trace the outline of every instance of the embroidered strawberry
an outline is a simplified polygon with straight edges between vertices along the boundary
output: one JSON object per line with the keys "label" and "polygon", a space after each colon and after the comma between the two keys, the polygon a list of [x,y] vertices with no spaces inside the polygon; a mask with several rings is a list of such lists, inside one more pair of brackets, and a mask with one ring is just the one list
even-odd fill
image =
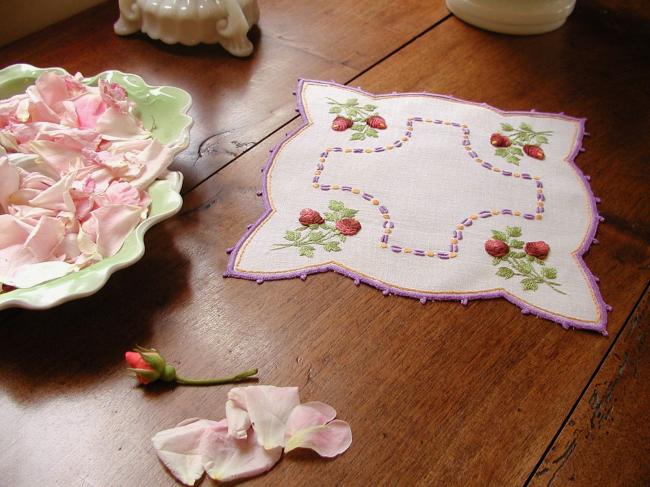
{"label": "embroidered strawberry", "polygon": [[494,257],[502,257],[508,254],[510,249],[507,243],[503,242],[503,241],[491,239],[486,241],[484,246],[486,252],[490,255]]}
{"label": "embroidered strawberry", "polygon": [[533,145],[527,144],[523,146],[523,151],[529,156],[536,159],[540,160],[544,160],[545,158],[545,154],[542,148],[536,145]]}
{"label": "embroidered strawberry", "polygon": [[492,146],[499,147],[509,147],[511,144],[511,140],[506,136],[502,134],[498,133],[493,133],[490,138],[490,142]]}
{"label": "embroidered strawberry", "polygon": [[543,260],[546,258],[550,250],[549,246],[546,242],[542,241],[537,241],[533,242],[527,242],[524,247],[525,253],[529,255],[537,258]]}
{"label": "embroidered strawberry", "polygon": [[353,121],[350,119],[342,116],[338,116],[333,120],[331,128],[336,131],[344,131],[351,127],[353,125]]}
{"label": "embroidered strawberry", "polygon": [[324,220],[320,213],[310,208],[305,208],[301,210],[299,218],[299,222],[304,225],[307,226],[314,224],[320,224],[324,223]]}
{"label": "embroidered strawberry", "polygon": [[352,236],[357,234],[361,229],[361,225],[359,221],[353,218],[343,218],[335,223],[336,228],[340,231],[342,235],[348,236]]}
{"label": "embroidered strawberry", "polygon": [[387,126],[386,122],[384,118],[378,115],[372,115],[366,119],[366,124],[375,129],[379,129],[382,130],[387,128]]}

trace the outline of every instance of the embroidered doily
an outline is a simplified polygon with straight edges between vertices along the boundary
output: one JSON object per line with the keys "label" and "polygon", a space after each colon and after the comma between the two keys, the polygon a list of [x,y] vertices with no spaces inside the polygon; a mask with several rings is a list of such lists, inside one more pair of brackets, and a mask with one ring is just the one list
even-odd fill
{"label": "embroidered doily", "polygon": [[572,161],[581,149],[585,119],[538,112],[504,112],[489,106],[432,94],[406,93],[375,95],[329,82],[300,81],[296,97],[305,124],[274,148],[263,171],[262,193],[266,210],[232,250],[226,276],[262,281],[295,277],[331,270],[381,289],[384,293],[413,297],[422,300],[455,299],[465,303],[471,299],[503,297],[531,313],[571,327],[590,329],[606,333],[607,308],[582,257],[594,238],[599,219],[595,200],[585,177]]}

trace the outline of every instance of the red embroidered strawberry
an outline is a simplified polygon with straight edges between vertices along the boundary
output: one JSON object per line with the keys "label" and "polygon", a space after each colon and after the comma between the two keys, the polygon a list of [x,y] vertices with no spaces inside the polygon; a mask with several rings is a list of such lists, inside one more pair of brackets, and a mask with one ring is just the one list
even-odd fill
{"label": "red embroidered strawberry", "polygon": [[490,255],[494,257],[502,257],[508,254],[510,249],[508,245],[503,241],[491,239],[486,241],[484,247],[486,252]]}
{"label": "red embroidered strawberry", "polygon": [[527,242],[524,247],[525,253],[531,256],[533,256],[539,259],[544,260],[547,256],[550,250],[549,246],[546,242],[542,241],[536,241],[534,242]]}
{"label": "red embroidered strawberry", "polygon": [[378,115],[372,115],[366,119],[366,123],[371,127],[375,129],[379,129],[382,130],[387,128],[387,126],[386,122],[384,118]]}
{"label": "red embroidered strawberry", "polygon": [[531,145],[527,144],[523,146],[523,151],[529,156],[536,159],[540,160],[544,160],[545,158],[545,154],[542,148],[536,145]]}
{"label": "red embroidered strawberry", "polygon": [[361,229],[361,225],[359,221],[353,218],[343,218],[335,223],[336,228],[340,231],[342,235],[348,236],[352,236],[357,234]]}
{"label": "red embroidered strawberry", "polygon": [[499,147],[509,147],[511,144],[511,140],[506,136],[502,134],[498,133],[493,133],[490,138],[490,142],[492,146]]}
{"label": "red embroidered strawberry", "polygon": [[310,208],[305,208],[300,211],[299,222],[303,225],[308,226],[314,224],[320,224],[324,223],[324,220],[320,213]]}
{"label": "red embroidered strawberry", "polygon": [[338,116],[333,120],[331,128],[336,131],[344,131],[351,127],[353,125],[353,121],[350,119],[342,116]]}

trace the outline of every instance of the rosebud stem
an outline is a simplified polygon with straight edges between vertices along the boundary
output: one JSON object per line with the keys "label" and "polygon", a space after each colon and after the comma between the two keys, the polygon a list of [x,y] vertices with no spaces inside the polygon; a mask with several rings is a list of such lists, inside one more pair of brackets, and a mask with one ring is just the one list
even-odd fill
{"label": "rosebud stem", "polygon": [[200,386],[204,386],[234,383],[243,381],[257,374],[259,369],[255,368],[256,369],[251,369],[229,377],[209,379],[190,379],[177,376],[175,380],[178,384]]}

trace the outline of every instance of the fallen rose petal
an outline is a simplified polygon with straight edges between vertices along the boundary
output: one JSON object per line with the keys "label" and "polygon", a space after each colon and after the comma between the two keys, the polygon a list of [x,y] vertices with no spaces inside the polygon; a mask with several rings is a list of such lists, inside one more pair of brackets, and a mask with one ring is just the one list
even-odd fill
{"label": "fallen rose petal", "polygon": [[321,402],[314,401],[300,404],[293,409],[287,421],[286,430],[286,436],[289,437],[301,430],[314,426],[321,426],[335,419],[337,414],[333,407]]}
{"label": "fallen rose petal", "polygon": [[266,449],[259,445],[254,430],[251,430],[245,439],[237,439],[228,435],[228,429],[226,420],[221,420],[216,427],[209,429],[206,435],[206,451],[205,456],[208,460],[204,463],[204,467],[207,473],[212,479],[225,482],[252,477],[263,473],[271,469],[280,459],[282,455],[282,447]]}
{"label": "fallen rose petal", "polygon": [[179,481],[187,485],[192,485],[204,474],[204,463],[206,459],[204,455],[205,447],[203,439],[205,430],[218,424],[217,422],[208,420],[197,420],[187,424],[159,432],[152,439],[153,445],[160,460]]}
{"label": "fallen rose petal", "polygon": [[314,426],[297,432],[286,441],[285,452],[289,452],[297,448],[303,448],[312,449],[321,456],[330,458],[338,455],[346,451],[351,444],[352,438],[350,425],[346,422],[341,420],[334,420],[327,424],[320,426]]}
{"label": "fallen rose petal", "polygon": [[192,485],[202,476],[204,469],[212,479],[222,481],[228,481],[250,477],[267,471],[275,465],[282,455],[282,448],[266,450],[258,445],[253,431],[244,439],[235,439],[228,435],[227,421],[196,420],[192,422],[185,421],[179,426],[156,434],[152,439],[153,444],[160,459],[177,479],[187,485]]}
{"label": "fallen rose petal", "polygon": [[[268,450],[284,445],[285,441],[286,422],[291,412],[300,402],[299,395],[297,387],[279,387],[264,385],[233,388],[228,394],[228,399],[238,402],[243,410],[247,411],[250,421],[257,436],[258,443]],[[233,424],[231,429],[236,430],[239,425]]]}
{"label": "fallen rose petal", "polygon": [[250,419],[247,411],[236,401],[232,400],[228,400],[225,407],[228,426],[228,433],[235,438],[241,439],[247,437],[247,433],[251,425]]}

